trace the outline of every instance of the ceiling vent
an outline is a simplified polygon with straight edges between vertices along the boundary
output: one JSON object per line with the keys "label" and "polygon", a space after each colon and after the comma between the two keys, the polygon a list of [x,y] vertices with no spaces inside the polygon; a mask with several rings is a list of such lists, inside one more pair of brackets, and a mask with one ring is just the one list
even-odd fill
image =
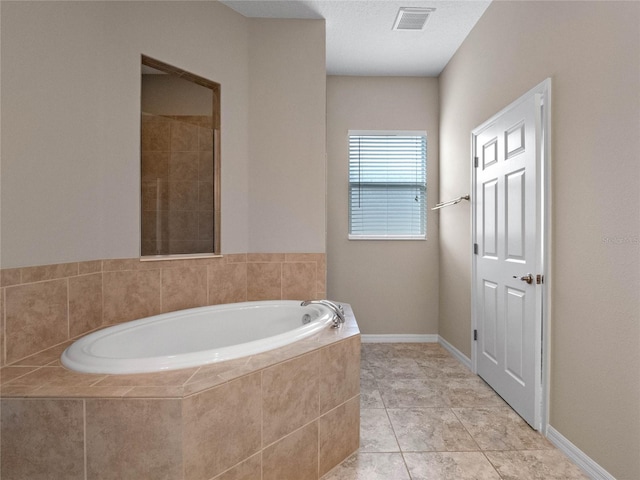
{"label": "ceiling vent", "polygon": [[401,7],[398,12],[396,19],[394,23],[393,30],[404,31],[418,31],[423,30],[430,15],[436,8],[419,8]]}

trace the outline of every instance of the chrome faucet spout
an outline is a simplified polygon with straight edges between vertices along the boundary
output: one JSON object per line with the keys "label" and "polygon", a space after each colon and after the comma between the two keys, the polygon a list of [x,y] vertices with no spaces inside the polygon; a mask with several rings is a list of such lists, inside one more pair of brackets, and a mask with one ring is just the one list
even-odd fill
{"label": "chrome faucet spout", "polygon": [[301,306],[306,306],[314,304],[322,305],[330,309],[334,314],[332,328],[338,328],[342,326],[345,322],[344,310],[342,306],[336,303],[329,300],[306,300],[301,303]]}

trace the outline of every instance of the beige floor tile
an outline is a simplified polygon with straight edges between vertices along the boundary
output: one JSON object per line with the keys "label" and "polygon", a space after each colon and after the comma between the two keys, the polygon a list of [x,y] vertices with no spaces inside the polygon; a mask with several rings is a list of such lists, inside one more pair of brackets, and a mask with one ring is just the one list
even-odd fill
{"label": "beige floor tile", "polygon": [[401,453],[356,453],[337,466],[331,471],[321,478],[323,480],[411,480],[402,457]]}
{"label": "beige floor tile", "polygon": [[477,445],[463,426],[450,409],[446,408],[415,408],[411,409],[389,409],[388,413],[399,444],[403,452],[422,451],[472,451],[479,450]]}
{"label": "beige floor tile", "polygon": [[404,455],[412,480],[500,480],[500,477],[486,457],[481,452],[444,452],[440,453],[408,453]]}
{"label": "beige floor tile", "polygon": [[560,451],[555,450],[518,451],[486,452],[487,457],[498,471],[504,480],[588,480],[587,476]]}
{"label": "beige floor tile", "polygon": [[360,395],[361,403],[361,409],[369,409],[384,408],[384,404],[382,398],[378,389],[374,388],[364,387],[361,385]]}
{"label": "beige floor tile", "polygon": [[462,378],[443,378],[441,377],[433,381],[438,383],[448,402],[451,407],[506,407],[507,405],[499,395],[492,389],[478,376],[470,376]]}
{"label": "beige floor tile", "polygon": [[424,369],[419,366],[415,360],[403,358],[392,358],[378,363],[370,363],[370,370],[376,379],[390,378],[395,379],[401,379],[422,378],[426,376]]}
{"label": "beige floor tile", "polygon": [[433,380],[425,379],[381,379],[377,381],[379,390],[384,403],[387,408],[437,407],[444,407],[449,405],[448,399],[442,390]]}
{"label": "beige floor tile", "polygon": [[494,408],[481,408],[451,409],[470,433],[482,450],[505,450],[552,449],[553,447],[542,435],[534,430],[525,422],[510,407],[498,407]]}
{"label": "beige floor tile", "polygon": [[360,416],[360,452],[399,452],[400,450],[393,430],[385,409],[361,409]]}

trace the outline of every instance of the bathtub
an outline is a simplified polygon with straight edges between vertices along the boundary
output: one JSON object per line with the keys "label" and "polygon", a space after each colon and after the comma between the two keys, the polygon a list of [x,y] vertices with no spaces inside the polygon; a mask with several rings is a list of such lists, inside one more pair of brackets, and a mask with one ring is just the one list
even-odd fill
{"label": "bathtub", "polygon": [[316,304],[302,307],[299,301],[262,301],[220,305],[196,308],[157,315],[112,326],[89,334],[77,340],[64,351],[61,357],[62,364],[69,369],[84,373],[125,374],[156,372],[194,367],[256,354],[284,346],[312,335],[325,328],[330,328],[333,318],[333,312],[325,306]]}

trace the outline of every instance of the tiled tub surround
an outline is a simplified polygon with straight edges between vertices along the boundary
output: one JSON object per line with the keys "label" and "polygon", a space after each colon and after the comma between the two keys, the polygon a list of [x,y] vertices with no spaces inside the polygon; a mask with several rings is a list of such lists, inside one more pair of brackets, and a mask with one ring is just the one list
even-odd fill
{"label": "tiled tub surround", "polygon": [[24,358],[102,327],[161,313],[201,306],[257,300],[319,299],[325,297],[326,262],[324,253],[272,254],[234,254],[213,258],[143,262],[138,259],[113,259],[0,270],[0,366],[15,364]]}
{"label": "tiled tub surround", "polygon": [[327,328],[322,333],[279,349],[246,358],[200,367],[156,374],[122,375],[93,375],[76,373],[59,366],[58,356],[64,345],[41,352],[3,369],[2,386],[2,443],[0,476],[4,479],[62,478],[66,480],[85,479],[221,480],[242,479],[285,480],[318,479],[359,448],[360,409],[359,386],[360,364],[360,335],[351,310],[347,307],[347,323],[339,330]]}

